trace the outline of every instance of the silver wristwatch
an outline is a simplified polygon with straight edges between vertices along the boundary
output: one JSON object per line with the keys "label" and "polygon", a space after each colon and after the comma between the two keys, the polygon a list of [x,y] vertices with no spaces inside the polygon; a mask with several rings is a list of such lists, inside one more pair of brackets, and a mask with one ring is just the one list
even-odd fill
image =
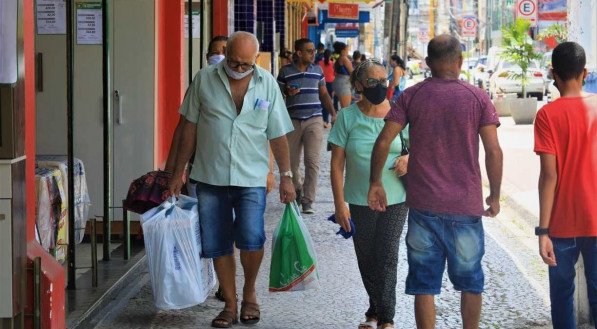
{"label": "silver wristwatch", "polygon": [[292,171],[284,171],[286,172],[281,172],[280,175],[280,177],[287,177],[292,178],[293,176]]}

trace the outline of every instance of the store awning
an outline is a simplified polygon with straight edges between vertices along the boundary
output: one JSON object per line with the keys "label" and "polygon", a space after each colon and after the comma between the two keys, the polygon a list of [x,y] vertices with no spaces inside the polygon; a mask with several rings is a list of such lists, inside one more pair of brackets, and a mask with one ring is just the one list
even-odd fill
{"label": "store awning", "polygon": [[359,15],[358,19],[354,20],[348,19],[328,18],[328,10],[319,10],[319,22],[321,27],[321,24],[332,23],[366,23],[370,22],[370,12],[368,11],[359,11]]}

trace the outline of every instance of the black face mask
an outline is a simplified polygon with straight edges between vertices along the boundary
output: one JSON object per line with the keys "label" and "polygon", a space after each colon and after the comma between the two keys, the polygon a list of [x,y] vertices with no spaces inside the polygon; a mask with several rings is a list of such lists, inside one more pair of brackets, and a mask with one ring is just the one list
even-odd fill
{"label": "black face mask", "polygon": [[386,98],[388,87],[384,86],[385,85],[378,84],[377,86],[368,88],[364,88],[363,93],[363,94],[369,102],[370,102],[375,105],[381,104]]}

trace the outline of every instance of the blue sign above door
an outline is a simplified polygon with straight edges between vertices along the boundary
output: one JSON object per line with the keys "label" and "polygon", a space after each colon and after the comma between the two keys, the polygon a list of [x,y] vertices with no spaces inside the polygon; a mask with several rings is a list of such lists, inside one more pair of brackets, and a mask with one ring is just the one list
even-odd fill
{"label": "blue sign above door", "polygon": [[366,23],[370,22],[370,12],[366,11],[359,11],[359,16],[358,20],[347,19],[329,18],[328,15],[328,10],[319,10],[319,20],[320,26],[326,23]]}

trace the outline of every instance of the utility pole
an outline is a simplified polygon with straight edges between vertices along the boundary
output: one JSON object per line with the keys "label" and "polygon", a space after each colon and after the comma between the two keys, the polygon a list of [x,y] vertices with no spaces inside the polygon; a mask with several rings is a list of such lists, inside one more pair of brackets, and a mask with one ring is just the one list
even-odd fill
{"label": "utility pole", "polygon": [[435,36],[435,18],[436,0],[430,0],[429,15],[429,38],[430,40],[434,38]]}
{"label": "utility pole", "polygon": [[393,13],[394,1],[386,2],[384,6],[384,29],[383,33],[384,37],[384,45],[386,40],[388,41],[387,45],[387,53],[382,56],[387,56],[386,60],[389,64],[390,60],[390,56],[392,55],[394,41],[393,30]]}
{"label": "utility pole", "polygon": [[401,0],[400,5],[400,15],[399,34],[399,38],[398,42],[399,46],[399,54],[402,58],[406,60],[408,44],[408,20],[409,8],[408,4],[405,0]]}
{"label": "utility pole", "polygon": [[398,54],[399,39],[399,35],[400,29],[399,27],[401,23],[400,18],[400,6],[401,0],[394,0],[392,8],[392,23],[391,28],[392,32],[391,43],[391,52],[397,54]]}

